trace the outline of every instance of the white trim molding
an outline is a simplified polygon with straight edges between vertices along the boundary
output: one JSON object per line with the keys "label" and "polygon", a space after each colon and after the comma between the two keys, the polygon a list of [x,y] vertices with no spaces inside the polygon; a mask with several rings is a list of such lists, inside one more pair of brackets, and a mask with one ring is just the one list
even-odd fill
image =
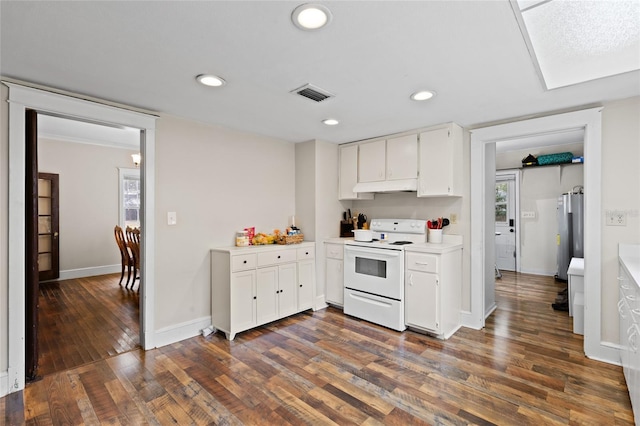
{"label": "white trim molding", "polygon": [[3,81],[9,89],[9,181],[8,304],[8,364],[7,383],[11,385],[7,392],[14,392],[24,389],[25,383],[25,244],[25,131],[25,111],[29,108],[41,113],[71,118],[82,121],[127,127],[140,130],[143,159],[141,166],[143,183],[142,222],[144,229],[144,238],[142,242],[141,271],[141,307],[140,342],[144,349],[153,349],[155,287],[154,282],[154,262],[155,230],[154,213],[155,126],[157,117],[107,105]]}
{"label": "white trim molding", "polygon": [[470,327],[475,328],[484,326],[484,299],[485,289],[493,286],[485,272],[493,267],[491,253],[484,253],[488,245],[484,242],[494,239],[493,230],[488,228],[485,219],[485,193],[492,189],[488,184],[487,173],[494,174],[495,168],[485,154],[495,148],[496,142],[540,134],[552,133],[574,129],[584,129],[584,155],[585,227],[584,231],[585,263],[585,321],[584,350],[587,357],[615,364],[619,356],[617,347],[601,340],[601,271],[602,267],[601,242],[601,225],[602,219],[601,196],[601,180],[602,166],[601,153],[602,137],[601,132],[602,106],[579,111],[532,119],[477,129],[471,131],[471,305],[471,315],[466,318]]}
{"label": "white trim molding", "polygon": [[201,334],[202,330],[211,326],[212,322],[210,315],[200,318],[173,325],[157,330],[155,334],[155,339],[156,347],[161,347],[197,336],[197,335]]}

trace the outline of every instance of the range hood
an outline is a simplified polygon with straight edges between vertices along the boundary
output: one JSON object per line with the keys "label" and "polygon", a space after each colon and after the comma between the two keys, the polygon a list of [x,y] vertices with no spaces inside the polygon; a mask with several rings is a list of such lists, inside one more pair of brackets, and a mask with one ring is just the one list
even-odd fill
{"label": "range hood", "polygon": [[368,193],[400,192],[413,192],[417,191],[417,179],[401,179],[397,180],[390,180],[371,182],[367,182],[357,183],[354,187],[353,192],[359,193],[363,192]]}

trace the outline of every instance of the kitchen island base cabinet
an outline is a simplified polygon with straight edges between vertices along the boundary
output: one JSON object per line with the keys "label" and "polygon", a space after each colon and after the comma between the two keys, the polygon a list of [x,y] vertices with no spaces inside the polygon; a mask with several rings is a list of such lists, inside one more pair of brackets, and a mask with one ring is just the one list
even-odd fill
{"label": "kitchen island base cabinet", "polygon": [[211,291],[212,325],[215,329],[224,332],[228,340],[233,340],[236,334],[308,309],[312,308],[315,289],[315,244],[310,242],[287,246],[230,247],[211,250]]}
{"label": "kitchen island base cabinet", "polygon": [[462,262],[462,251],[461,247],[448,250],[436,250],[432,253],[422,251],[418,252],[406,251],[405,280],[405,321],[407,328],[435,335],[442,339],[447,339],[457,331],[461,325],[460,312],[461,308]]}

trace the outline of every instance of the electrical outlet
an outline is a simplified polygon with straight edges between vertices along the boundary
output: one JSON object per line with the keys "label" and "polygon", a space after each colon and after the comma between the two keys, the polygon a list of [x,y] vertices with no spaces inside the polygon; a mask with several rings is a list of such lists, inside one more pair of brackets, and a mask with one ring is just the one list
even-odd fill
{"label": "electrical outlet", "polygon": [[623,211],[606,211],[606,226],[626,226],[626,213]]}
{"label": "electrical outlet", "polygon": [[450,223],[452,224],[456,224],[457,222],[457,214],[453,213],[450,213]]}
{"label": "electrical outlet", "polygon": [[167,217],[167,221],[168,225],[176,225],[177,223],[177,216],[176,212],[168,212]]}

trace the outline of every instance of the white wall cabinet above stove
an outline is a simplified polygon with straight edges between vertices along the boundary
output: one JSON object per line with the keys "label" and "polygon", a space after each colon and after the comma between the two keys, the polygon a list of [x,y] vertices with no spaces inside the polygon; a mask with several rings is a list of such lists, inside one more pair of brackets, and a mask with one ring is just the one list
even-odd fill
{"label": "white wall cabinet above stove", "polygon": [[341,146],[339,150],[339,200],[373,199],[374,195],[371,193],[357,193],[353,191],[354,187],[358,182],[358,152],[359,146],[354,144],[355,145]]}
{"label": "white wall cabinet above stove", "polygon": [[[446,339],[455,333],[461,325],[462,249],[462,243],[430,244],[405,248],[405,323],[409,328],[434,334],[439,338]],[[434,246],[433,250],[429,250],[429,246]]]}
{"label": "white wall cabinet above stove", "polygon": [[315,243],[306,242],[301,244],[219,248],[211,250],[211,292],[212,324],[214,328],[224,332],[229,340],[233,340],[237,333],[312,308],[315,290]]}
{"label": "white wall cabinet above stove", "polygon": [[417,159],[418,149],[417,134],[412,134],[388,139],[362,143],[359,147],[358,183],[374,182],[390,180],[411,179],[416,179],[418,174],[417,169]]}
{"label": "white wall cabinet above stove", "polygon": [[444,127],[420,133],[419,154],[419,165],[420,175],[418,181],[418,197],[462,196],[463,186],[463,129],[455,123],[449,123]]}

